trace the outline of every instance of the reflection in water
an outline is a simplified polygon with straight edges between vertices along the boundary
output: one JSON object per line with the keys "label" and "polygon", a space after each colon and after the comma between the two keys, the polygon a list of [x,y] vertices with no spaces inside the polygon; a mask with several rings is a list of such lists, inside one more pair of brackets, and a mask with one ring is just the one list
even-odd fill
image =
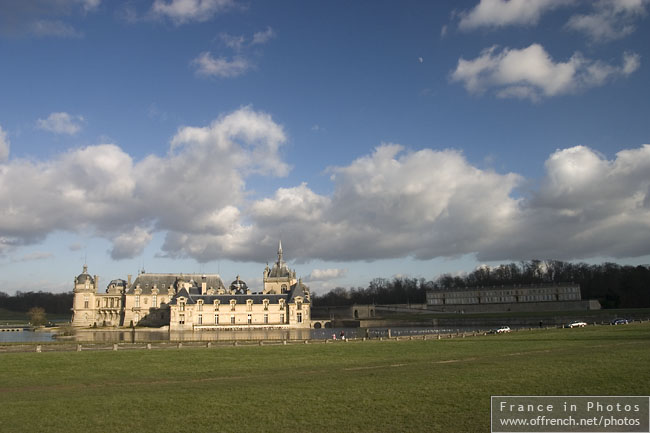
{"label": "reflection in water", "polygon": [[[192,332],[188,331],[181,332],[177,331],[170,332],[166,330],[136,329],[132,330],[79,330],[74,339],[79,342],[112,343],[124,342],[129,343],[157,341],[219,341],[274,340],[278,341],[285,340],[299,340],[314,339],[319,340],[336,338],[341,339],[341,331],[348,338],[373,338],[388,337],[388,328],[324,328],[319,329],[266,329],[203,331]],[[453,329],[428,327],[391,327],[391,336],[412,336],[429,334],[465,332],[477,331],[477,327],[458,327]]]}
{"label": "reflection in water", "polygon": [[0,343],[11,342],[44,342],[53,341],[55,333],[49,332],[41,332],[21,331],[16,332],[0,332]]}

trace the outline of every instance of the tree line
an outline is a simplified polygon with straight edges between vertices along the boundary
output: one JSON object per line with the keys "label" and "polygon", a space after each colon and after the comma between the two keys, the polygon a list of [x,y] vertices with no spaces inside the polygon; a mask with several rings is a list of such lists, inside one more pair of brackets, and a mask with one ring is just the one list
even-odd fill
{"label": "tree line", "polygon": [[53,293],[41,291],[35,292],[34,291],[24,292],[18,291],[15,295],[11,296],[4,292],[0,292],[0,308],[18,312],[26,312],[35,307],[40,307],[48,314],[71,314],[71,310],[73,301],[73,292],[59,293]]}
{"label": "tree line", "polygon": [[[598,299],[604,308],[621,308],[650,307],[650,265],[629,266],[612,263],[593,265],[582,263],[571,263],[553,260],[547,261],[531,260],[517,263],[503,264],[496,267],[480,267],[467,274],[459,275],[444,274],[433,280],[410,278],[374,278],[367,287],[345,288],[339,287],[321,295],[311,295],[314,306],[330,306],[360,304],[390,304],[425,303],[427,290],[473,287],[484,287],[508,285],[564,283],[571,282],[580,284],[582,299]],[[19,292],[12,296],[0,291],[0,307],[12,311],[27,312],[34,307],[42,307],[47,314],[69,314],[72,306],[73,292],[55,293],[39,291]]]}
{"label": "tree line", "polygon": [[608,263],[593,265],[582,263],[571,263],[554,260],[545,261],[531,260],[491,267],[483,266],[467,274],[457,275],[443,274],[434,280],[418,279],[413,278],[373,279],[367,287],[347,288],[338,287],[324,294],[312,296],[314,306],[327,306],[363,304],[425,303],[427,290],[535,284],[553,284],[570,282],[580,284],[582,299],[598,299],[604,308],[623,308],[650,307],[650,265],[631,266]]}

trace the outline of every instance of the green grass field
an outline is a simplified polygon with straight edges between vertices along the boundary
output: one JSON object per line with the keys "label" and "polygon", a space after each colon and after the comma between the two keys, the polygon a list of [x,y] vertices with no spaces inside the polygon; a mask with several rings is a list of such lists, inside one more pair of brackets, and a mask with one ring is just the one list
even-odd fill
{"label": "green grass field", "polygon": [[52,353],[0,353],[0,431],[5,432],[212,432],[216,431],[239,432],[259,431],[276,432],[489,432],[490,395],[649,395],[650,387],[650,323],[617,326],[603,326],[574,329],[548,329],[460,339],[416,341],[374,341],[327,344],[228,347]]}

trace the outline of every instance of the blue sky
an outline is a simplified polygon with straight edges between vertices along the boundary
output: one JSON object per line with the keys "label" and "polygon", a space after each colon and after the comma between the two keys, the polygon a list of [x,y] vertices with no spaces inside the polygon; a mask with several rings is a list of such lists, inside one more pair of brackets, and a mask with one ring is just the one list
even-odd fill
{"label": "blue sky", "polygon": [[408,1],[336,1],[138,0],[125,2],[94,0],[0,0],[0,290],[11,293],[17,290],[69,290],[84,262],[105,282],[145,269],[149,272],[219,272],[227,283],[239,275],[253,287],[259,286],[264,263],[274,260],[279,238],[292,265],[317,293],[338,286],[365,286],[371,278],[400,275],[432,279],[443,273],[470,272],[475,266],[536,258],[633,263],[650,263],[650,105],[648,0],[493,0],[454,2]]}

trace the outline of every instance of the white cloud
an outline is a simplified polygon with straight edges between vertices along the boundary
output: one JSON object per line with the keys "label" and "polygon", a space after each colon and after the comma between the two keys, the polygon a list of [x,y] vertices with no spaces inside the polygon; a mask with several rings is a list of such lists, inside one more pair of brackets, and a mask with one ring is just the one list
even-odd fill
{"label": "white cloud", "polygon": [[347,275],[348,269],[332,268],[326,269],[313,269],[310,274],[306,276],[303,280],[306,282],[320,281],[327,281],[335,279],[341,278]]}
{"label": "white cloud", "polygon": [[571,17],[567,24],[568,28],[584,33],[592,40],[596,42],[601,42],[623,38],[636,30],[635,23],[638,19],[647,16],[647,6],[650,0],[602,0],[592,3],[593,11],[588,14],[578,14]]}
{"label": "white cloud", "polygon": [[608,80],[633,73],[640,66],[640,57],[633,53],[623,53],[623,66],[615,66],[586,58],[577,52],[566,62],[555,62],[540,44],[533,44],[526,48],[520,49],[505,48],[501,50],[496,46],[483,50],[479,57],[471,60],[459,59],[457,67],[451,74],[451,80],[461,82],[470,93],[480,93],[493,89],[498,97],[538,100],[542,98],[571,93],[590,87],[601,86]]}
{"label": "white cloud", "polygon": [[482,27],[502,27],[512,25],[535,25],[543,14],[556,8],[569,5],[574,2],[570,0],[481,0],[478,5],[469,11],[461,12],[459,26],[460,30],[471,30]]}
{"label": "white cloud", "polygon": [[[650,145],[621,151],[611,160],[584,146],[555,151],[545,163],[546,174],[538,188],[514,194],[525,178],[513,173],[502,174],[472,166],[460,151],[424,149],[410,152],[398,144],[385,144],[345,165],[328,168],[334,192],[320,195],[305,184],[277,189],[271,196],[250,200],[245,182],[250,175],[285,176],[290,168],[280,154],[286,139],[285,131],[265,113],[243,108],[218,118],[207,126],[182,126],[171,140],[169,152],[163,156],[151,155],[138,162],[114,144],[102,144],[69,151],[49,161],[13,160],[0,164],[0,253],[6,254],[17,246],[40,243],[48,234],[58,231],[90,233],[113,241],[110,255],[115,259],[140,255],[156,232],[165,235],[162,253],[169,257],[190,257],[202,262],[218,259],[265,261],[280,237],[287,252],[301,260],[318,259],[336,261],[413,257],[419,259],[475,254],[480,261],[538,258],[571,259],[599,256],[630,257],[650,254]],[[341,269],[314,270],[307,278],[320,281],[344,275]]]}
{"label": "white cloud", "polygon": [[518,240],[514,251],[523,251],[524,246],[531,248],[527,257],[557,258],[562,259],[599,256],[631,257],[649,254],[647,246],[650,238],[650,144],[639,148],[620,151],[612,161],[584,146],[560,150],[551,155],[545,165],[547,174],[540,189],[531,196],[521,215],[523,223],[514,235]]}
{"label": "white cloud", "polygon": [[40,129],[46,130],[54,133],[61,134],[75,135],[77,133],[81,130],[84,119],[81,115],[71,115],[65,112],[53,112],[45,119],[38,119],[37,124]]}
{"label": "white cloud", "polygon": [[[97,145],[71,151],[49,161],[39,162],[16,160],[0,166],[0,233],[4,234],[0,244],[5,252],[15,246],[39,242],[54,231],[89,231],[113,241],[112,255],[115,259],[139,255],[155,231],[168,232],[170,239],[197,234],[228,237],[239,225],[240,209],[245,197],[245,178],[253,174],[268,176],[285,176],[290,168],[280,157],[280,148],[286,140],[283,129],[264,113],[243,108],[217,119],[206,127],[181,127],[171,141],[169,153],[163,157],[151,155],[135,164],[129,155],[113,144]],[[201,252],[193,251],[197,258]]]}
{"label": "white cloud", "polygon": [[197,74],[205,76],[213,76],[224,77],[226,78],[239,76],[246,72],[251,66],[248,60],[240,56],[229,59],[222,57],[216,58],[209,52],[204,52],[192,61],[192,65],[196,67]]}
{"label": "white cloud", "polygon": [[254,33],[251,43],[251,45],[265,44],[266,43],[275,36],[275,32],[274,31],[271,27],[267,27],[267,29],[266,30]]}
{"label": "white cloud", "polygon": [[191,21],[204,22],[212,19],[215,15],[228,9],[234,6],[234,0],[155,0],[152,6],[151,11],[154,16],[168,18],[177,25],[183,24]]}
{"label": "white cloud", "polygon": [[136,226],[130,232],[122,233],[113,239],[113,245],[109,255],[115,260],[125,259],[140,255],[146,246],[152,239],[152,235],[148,229]]}
{"label": "white cloud", "polygon": [[1,126],[0,127],[0,163],[4,162],[4,161],[8,160],[9,155],[10,151],[10,142],[5,131],[3,130]]}

